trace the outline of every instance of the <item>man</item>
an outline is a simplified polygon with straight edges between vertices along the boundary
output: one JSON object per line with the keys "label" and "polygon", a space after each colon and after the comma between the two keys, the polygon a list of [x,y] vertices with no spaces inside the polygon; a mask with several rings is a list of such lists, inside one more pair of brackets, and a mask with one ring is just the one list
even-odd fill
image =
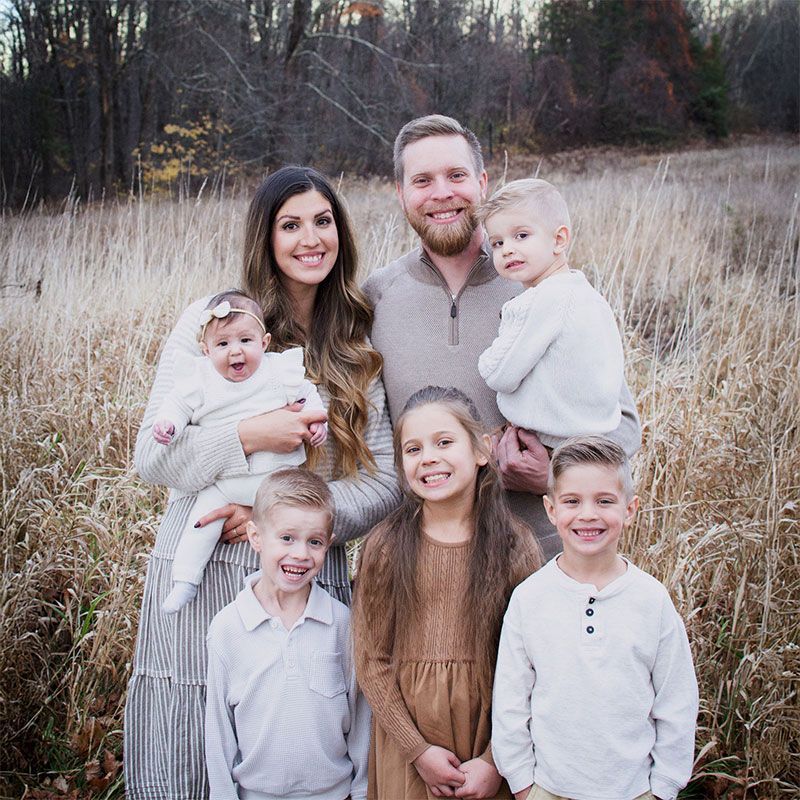
{"label": "man", "polygon": [[[501,306],[523,288],[498,276],[493,267],[491,255],[474,212],[485,197],[488,180],[476,135],[448,116],[431,115],[408,122],[399,133],[394,144],[394,170],[398,195],[408,222],[420,236],[420,246],[370,276],[363,287],[375,310],[371,342],[384,358],[383,376],[392,420],[397,417],[411,393],[427,385],[455,386],[473,399],[487,428],[498,428],[505,423],[496,405],[495,393],[487,387],[478,372],[478,358],[495,338]],[[560,539],[547,518],[541,501],[546,489],[549,455],[534,433],[511,426],[495,440],[495,450],[513,510],[533,528],[547,560],[561,550]],[[622,422],[611,436],[630,456],[640,447],[641,431],[633,400],[625,384],[621,392]]]}

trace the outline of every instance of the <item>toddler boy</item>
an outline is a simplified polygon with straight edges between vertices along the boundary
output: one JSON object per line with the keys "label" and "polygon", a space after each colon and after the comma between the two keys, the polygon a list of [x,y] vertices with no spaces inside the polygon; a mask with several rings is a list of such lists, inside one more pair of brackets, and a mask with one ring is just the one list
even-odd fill
{"label": "toddler boy", "polygon": [[246,579],[244,590],[212,620],[207,639],[209,657],[205,736],[211,800],[267,800],[311,798],[318,800],[362,800],[366,797],[370,710],[355,682],[350,643],[348,609],[314,583],[332,539],[333,499],[323,479],[300,468],[281,469],[266,477],[256,495],[252,521],[246,526],[250,544],[259,555],[261,569]]}
{"label": "toddler boy", "polygon": [[507,780],[516,799],[625,800],[653,797],[672,800],[691,777],[698,698],[697,685],[686,632],[664,586],[616,552],[622,528],[631,522],[638,505],[626,456],[619,446],[604,437],[582,437],[565,441],[552,455],[545,507],[563,542],[563,552],[515,588],[504,620],[494,683],[492,751],[498,770]]}
{"label": "toddler boy", "polygon": [[571,234],[570,215],[564,199],[553,185],[539,178],[514,181],[497,191],[479,212],[486,229],[496,271],[501,277],[522,283],[526,290],[503,305],[498,336],[479,358],[479,370],[487,385],[497,392],[497,408],[512,425],[534,431],[545,446],[554,447],[570,436],[611,433],[618,427],[621,417],[619,400],[623,379],[623,351],[614,315],[605,299],[590,285],[581,271],[569,269],[567,255]]}

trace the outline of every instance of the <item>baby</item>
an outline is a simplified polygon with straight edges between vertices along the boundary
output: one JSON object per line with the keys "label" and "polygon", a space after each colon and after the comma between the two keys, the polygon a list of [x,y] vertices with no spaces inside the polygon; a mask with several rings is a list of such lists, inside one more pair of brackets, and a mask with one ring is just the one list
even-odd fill
{"label": "baby", "polygon": [[[158,409],[152,435],[159,444],[170,445],[189,424],[214,427],[274,410],[299,400],[305,401],[309,409],[324,409],[315,386],[305,379],[302,348],[295,348],[279,353],[265,353],[271,337],[266,331],[260,306],[243,292],[232,290],[217,295],[211,299],[202,315],[199,339],[203,355],[176,363],[175,386]],[[229,503],[252,506],[257,489],[266,474],[281,467],[301,465],[306,460],[303,446],[287,454],[257,452],[248,457],[249,473],[222,479],[200,491],[176,549],[172,570],[173,588],[161,607],[167,613],[175,613],[194,598],[206,566],[220,537],[224,520],[218,520],[198,528],[197,521],[213,510]],[[313,423],[309,426],[311,446],[320,446],[328,436],[326,423]]]}
{"label": "baby", "polygon": [[618,427],[621,416],[619,398],[623,380],[623,350],[614,316],[607,302],[588,282],[582,272],[568,268],[567,252],[570,241],[570,217],[565,201],[555,187],[542,179],[528,179],[511,182],[495,193],[479,212],[489,238],[495,268],[501,277],[522,283],[526,290],[503,306],[498,336],[479,359],[479,371],[489,387],[496,391],[498,408],[512,425],[535,431],[544,445],[553,447],[573,435],[609,433]]}

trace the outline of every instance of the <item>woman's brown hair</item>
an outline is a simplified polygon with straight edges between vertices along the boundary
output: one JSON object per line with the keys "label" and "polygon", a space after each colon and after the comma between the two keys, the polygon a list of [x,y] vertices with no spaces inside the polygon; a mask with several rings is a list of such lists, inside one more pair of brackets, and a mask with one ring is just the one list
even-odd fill
{"label": "woman's brown hair", "polygon": [[[375,467],[374,458],[364,442],[369,410],[368,392],[371,383],[380,373],[382,358],[368,344],[367,338],[372,322],[372,311],[356,283],[357,255],[348,217],[335,192],[326,179],[313,168],[291,166],[281,168],[264,180],[254,195],[247,214],[244,251],[243,275],[246,288],[262,305],[267,330],[271,333],[273,346],[278,351],[300,346],[305,348],[307,369],[311,380],[324,386],[329,393],[328,424],[335,447],[334,477],[354,476],[360,464],[372,472]],[[290,313],[291,304],[274,257],[272,233],[277,213],[290,197],[316,190],[330,203],[339,238],[339,251],[333,269],[319,286],[315,300],[310,331],[303,330]],[[318,449],[309,448],[308,465],[312,470],[319,455]]]}
{"label": "woman's brown hair", "polygon": [[[395,642],[407,642],[414,627],[418,604],[416,581],[423,501],[411,492],[403,473],[401,439],[404,420],[409,412],[430,405],[440,405],[450,412],[468,433],[474,450],[488,456],[488,463],[477,470],[468,584],[464,614],[474,622],[474,652],[481,692],[489,700],[502,620],[511,592],[531,572],[529,553],[521,553],[520,537],[529,537],[535,549],[533,533],[509,509],[496,467],[484,440],[484,430],[473,402],[457,389],[428,386],[412,395],[395,424],[394,433],[395,459],[403,494],[401,505],[372,531],[369,546],[362,553],[362,566],[365,557],[369,558],[369,574],[366,580],[357,579],[354,608],[354,628],[357,640],[361,630],[384,652],[392,654]],[[389,607],[389,614],[370,614],[372,609]]]}

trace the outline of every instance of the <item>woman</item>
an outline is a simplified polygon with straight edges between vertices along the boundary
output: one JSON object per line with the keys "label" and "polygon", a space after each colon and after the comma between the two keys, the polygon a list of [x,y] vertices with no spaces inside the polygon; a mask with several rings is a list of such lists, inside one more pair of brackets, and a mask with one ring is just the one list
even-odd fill
{"label": "woman", "polygon": [[[344,544],[366,532],[393,508],[397,499],[390,426],[380,376],[381,359],[366,340],[372,313],[355,283],[356,253],[346,213],[328,182],[311,168],[285,167],[264,180],[251,203],[247,217],[244,256],[244,288],[261,303],[274,349],[304,346],[307,373],[317,385],[328,410],[329,436],[325,447],[309,453],[308,466],[328,481],[336,503],[335,539],[318,580],[336,598],[349,603],[350,593]],[[207,792],[203,748],[206,661],[205,634],[212,617],[236,596],[244,577],[257,568],[257,560],[247,544],[244,528],[250,510],[230,504],[204,519],[226,517],[222,539],[209,564],[195,600],[174,616],[163,615],[159,608],[170,585],[172,555],[195,496],[172,499],[165,512],[148,568],[132,677],[129,683],[125,717],[125,768],[127,797],[135,799],[206,798]],[[199,353],[196,337],[206,298],[187,308],[164,347],[136,445],[135,464],[144,479],[193,493],[222,477],[246,472],[246,455],[256,451],[287,452],[309,438],[308,425],[319,418],[297,406],[257,416],[226,428],[202,429],[191,425],[171,447],[160,447],[149,432],[155,411],[171,386],[175,356],[180,351]]]}

